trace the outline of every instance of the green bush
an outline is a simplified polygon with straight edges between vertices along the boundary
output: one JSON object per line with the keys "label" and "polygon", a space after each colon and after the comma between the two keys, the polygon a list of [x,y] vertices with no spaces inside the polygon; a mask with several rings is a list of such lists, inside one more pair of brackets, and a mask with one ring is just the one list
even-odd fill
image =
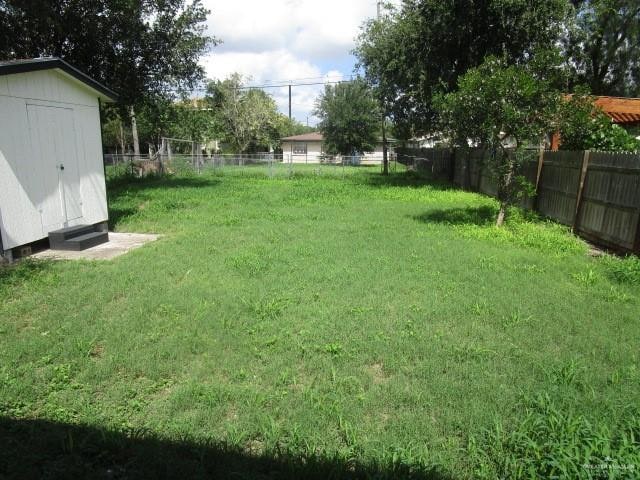
{"label": "green bush", "polygon": [[559,128],[561,139],[560,148],[564,150],[589,150],[631,152],[640,150],[640,141],[634,137],[621,127],[612,123],[611,119],[598,107],[594,104],[595,98],[583,92],[579,92],[564,101],[560,109]]}

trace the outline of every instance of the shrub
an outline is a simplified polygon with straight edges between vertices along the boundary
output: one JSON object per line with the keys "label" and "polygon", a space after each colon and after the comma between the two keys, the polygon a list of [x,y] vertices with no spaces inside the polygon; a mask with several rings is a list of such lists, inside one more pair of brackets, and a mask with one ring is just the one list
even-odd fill
{"label": "shrub", "polygon": [[562,102],[559,126],[561,141],[560,148],[564,150],[592,150],[628,152],[640,150],[640,142],[621,127],[612,123],[611,119],[598,107],[594,103],[594,98],[584,92],[578,92]]}

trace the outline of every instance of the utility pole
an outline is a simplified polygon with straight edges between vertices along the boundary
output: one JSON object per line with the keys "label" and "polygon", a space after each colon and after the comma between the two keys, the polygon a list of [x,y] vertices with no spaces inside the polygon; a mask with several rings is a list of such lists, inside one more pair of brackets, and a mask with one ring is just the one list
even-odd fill
{"label": "utility pole", "polygon": [[[386,127],[386,102],[382,98],[382,132],[383,154],[383,175],[388,175],[389,173],[388,148],[387,146]],[[383,1],[381,0],[377,0],[377,20],[380,21],[382,16],[382,9]]]}
{"label": "utility pole", "polygon": [[292,118],[292,86],[290,83],[288,87],[289,101],[289,120],[293,119]]}

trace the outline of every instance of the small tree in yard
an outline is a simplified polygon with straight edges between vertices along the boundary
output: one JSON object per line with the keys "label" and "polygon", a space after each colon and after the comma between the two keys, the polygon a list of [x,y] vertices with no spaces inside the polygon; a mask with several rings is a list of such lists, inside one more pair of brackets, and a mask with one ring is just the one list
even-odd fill
{"label": "small tree in yard", "polygon": [[334,86],[326,84],[325,89],[316,102],[316,107],[314,114],[321,119],[318,128],[323,133],[325,150],[330,154],[352,155],[357,152],[374,152],[378,139],[380,114],[377,102],[369,86],[361,79],[357,79],[351,82],[340,83]]}
{"label": "small tree in yard", "polygon": [[435,97],[435,105],[440,114],[443,131],[456,146],[467,147],[472,143],[488,149],[492,152],[489,165],[497,181],[500,206],[496,224],[500,227],[504,222],[508,207],[523,195],[532,186],[522,177],[517,175],[523,149],[529,143],[538,144],[543,135],[551,131],[560,95],[552,86],[553,82],[546,73],[551,70],[534,61],[525,66],[509,65],[495,58],[488,58],[481,66],[469,70],[459,79],[457,91]]}

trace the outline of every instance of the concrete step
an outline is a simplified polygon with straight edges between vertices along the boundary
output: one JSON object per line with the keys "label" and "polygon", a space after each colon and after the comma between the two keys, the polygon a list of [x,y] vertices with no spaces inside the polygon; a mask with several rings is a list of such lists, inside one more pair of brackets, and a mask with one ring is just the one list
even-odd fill
{"label": "concrete step", "polygon": [[89,233],[94,232],[96,229],[94,225],[78,225],[76,226],[68,227],[50,232],[49,232],[48,236],[51,243],[61,243],[68,239]]}
{"label": "concrete step", "polygon": [[50,243],[51,249],[58,250],[62,250],[81,251],[94,246],[105,243],[109,241],[108,232],[96,232],[91,232],[69,238],[61,242]]}

